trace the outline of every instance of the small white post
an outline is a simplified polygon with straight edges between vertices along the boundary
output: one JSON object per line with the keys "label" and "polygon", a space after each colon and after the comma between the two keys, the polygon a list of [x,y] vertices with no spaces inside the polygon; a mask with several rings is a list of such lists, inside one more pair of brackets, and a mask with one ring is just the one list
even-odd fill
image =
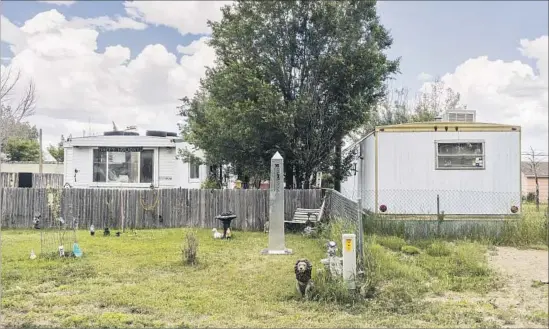
{"label": "small white post", "polygon": [[355,289],[356,268],[357,264],[356,259],[356,234],[342,234],[342,243],[343,251],[342,249],[343,267],[343,279],[347,282],[349,289]]}

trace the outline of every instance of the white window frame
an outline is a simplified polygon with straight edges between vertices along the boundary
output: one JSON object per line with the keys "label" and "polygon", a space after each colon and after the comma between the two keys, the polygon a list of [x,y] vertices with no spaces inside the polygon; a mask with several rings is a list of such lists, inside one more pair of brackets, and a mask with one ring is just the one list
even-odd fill
{"label": "white window frame", "polygon": [[[98,186],[115,186],[132,187],[136,186],[141,187],[148,187],[152,184],[156,185],[157,180],[155,176],[156,176],[156,168],[158,164],[156,160],[156,154],[157,150],[154,148],[143,148],[139,153],[143,151],[153,151],[153,173],[152,182],[144,183],[139,182],[137,183],[129,183],[113,181],[109,181],[108,173],[109,167],[109,155],[110,151],[106,151],[106,182],[98,182],[94,181],[94,174],[93,169],[95,162],[94,151],[99,149],[99,147],[91,147],[92,169],[92,177],[91,184]],[[141,154],[138,158],[138,175],[139,181],[141,178]]]}
{"label": "white window frame", "polygon": [[[434,144],[435,144],[435,169],[438,170],[486,170],[486,159],[485,140],[463,140],[457,139],[459,140],[436,140]],[[471,156],[482,157],[482,166],[478,167],[445,167],[439,165],[439,157],[440,157],[438,152],[439,148],[439,144],[461,144],[464,143],[473,143],[482,145],[482,154],[470,154],[448,155],[441,155],[447,157],[452,157]]]}
{"label": "white window frame", "polygon": [[[192,182],[199,182],[200,180],[200,170],[201,165],[199,164],[194,164],[191,160],[189,163],[189,181]],[[193,166],[197,166],[198,168],[198,177],[192,177],[192,168]]]}

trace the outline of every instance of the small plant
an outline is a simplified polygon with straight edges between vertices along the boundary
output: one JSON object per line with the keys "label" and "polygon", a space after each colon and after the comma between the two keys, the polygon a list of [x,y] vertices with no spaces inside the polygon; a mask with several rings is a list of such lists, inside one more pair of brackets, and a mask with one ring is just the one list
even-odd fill
{"label": "small plant", "polygon": [[414,246],[408,245],[406,245],[401,248],[401,251],[406,254],[413,255],[419,254],[421,252],[420,249]]}
{"label": "small plant", "polygon": [[196,234],[193,232],[189,232],[185,237],[185,241],[182,247],[182,259],[184,264],[191,265],[196,265],[198,262],[197,256],[199,243]]}

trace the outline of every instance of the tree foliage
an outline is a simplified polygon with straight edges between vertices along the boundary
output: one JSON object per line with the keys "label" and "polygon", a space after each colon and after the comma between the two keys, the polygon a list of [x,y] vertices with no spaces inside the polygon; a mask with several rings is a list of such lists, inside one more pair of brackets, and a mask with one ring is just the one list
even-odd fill
{"label": "tree foliage", "polygon": [[[10,127],[10,133],[5,135],[3,139],[0,143],[2,144],[2,149],[6,146],[5,144],[8,138],[17,138],[34,140],[38,140],[39,134],[37,127],[34,125],[31,126],[29,122],[16,122],[10,115],[5,115],[5,120],[4,124]],[[4,109],[6,114],[10,109]]]}
{"label": "tree foliage", "polygon": [[214,68],[208,68],[200,89],[191,100],[182,99],[181,114],[187,116],[188,124],[184,130],[185,139],[205,151],[209,162],[232,164],[239,177],[268,177],[270,159],[277,150],[284,156],[286,187],[292,186],[294,176],[299,187],[308,185],[309,177],[317,170],[333,170],[335,177],[341,177],[344,167],[336,148],[340,148],[343,137],[368,121],[370,111],[385,94],[385,81],[398,69],[398,61],[388,60],[383,51],[390,47],[392,41],[388,33],[379,23],[374,1],[268,1],[262,2],[238,1],[231,6],[225,6],[222,10],[223,16],[220,22],[208,22],[212,29],[210,44],[215,50],[217,59]]}
{"label": "tree foliage", "polygon": [[[2,71],[0,77],[0,142],[2,147],[8,137],[32,138],[34,136],[23,136],[33,131],[30,125],[21,123],[23,118],[30,116],[34,113],[36,101],[35,92],[35,87],[34,82],[30,81],[19,99],[15,100],[13,98],[14,91],[17,84],[21,82],[21,75],[19,70],[15,72],[10,68]],[[34,126],[34,132],[37,137],[36,129]]]}
{"label": "tree foliage", "polygon": [[8,157],[9,161],[38,161],[40,154],[40,147],[38,141],[31,139],[27,139],[12,137],[7,140],[6,145],[4,151]]}
{"label": "tree foliage", "polygon": [[436,117],[441,116],[444,112],[454,109],[464,109],[467,107],[461,103],[461,96],[451,88],[446,86],[444,82],[437,78],[432,82],[427,84],[425,90],[418,93],[414,99],[410,98],[408,89],[404,88],[390,90],[372,112],[370,120],[364,125],[351,134],[351,139],[356,140],[374,130],[376,126],[390,125],[415,122],[425,122],[434,121]]}
{"label": "tree foliage", "polygon": [[62,134],[60,142],[55,146],[54,146],[50,144],[47,149],[50,155],[54,158],[56,162],[63,162],[64,160],[64,149],[63,144],[65,140],[63,135]]}

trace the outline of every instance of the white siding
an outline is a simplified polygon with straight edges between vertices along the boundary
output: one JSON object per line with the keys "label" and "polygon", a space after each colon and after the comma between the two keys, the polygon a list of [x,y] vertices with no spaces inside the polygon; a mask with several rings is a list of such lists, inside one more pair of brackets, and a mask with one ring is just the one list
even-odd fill
{"label": "white siding", "polygon": [[363,169],[362,167],[363,177],[361,186],[363,186],[362,191],[362,203],[364,208],[368,209],[373,211],[375,207],[375,202],[374,198],[375,194],[375,138],[374,133],[368,137],[361,143],[363,148]]}
{"label": "white siding", "polygon": [[[510,214],[511,205],[520,206],[520,153],[519,132],[380,132],[378,136],[378,181],[379,205],[384,204],[388,206],[388,213],[429,214],[436,214],[436,195],[440,194],[441,210],[448,214]],[[458,140],[485,140],[485,170],[435,170],[435,140]]]}
{"label": "white siding", "polygon": [[181,160],[177,160],[175,163],[175,168],[176,174],[175,174],[177,186],[183,188],[200,188],[203,181],[207,178],[208,174],[209,166],[205,165],[201,165],[199,169],[199,179],[190,179],[190,167],[189,163],[184,162]]}
{"label": "white siding", "polygon": [[180,160],[176,160],[176,153],[175,148],[160,148],[158,151],[158,187],[176,187],[177,181],[175,176],[176,170],[176,161],[182,161]]}
{"label": "white siding", "polygon": [[[354,170],[351,170],[350,175],[342,180],[341,185],[341,193],[346,197],[352,200],[356,200],[360,197],[359,174],[355,174]],[[354,168],[354,164],[356,164],[358,169],[359,164],[358,160],[354,160],[353,163],[352,168]]]}
{"label": "white siding", "polygon": [[[93,154],[91,148],[85,147],[78,147],[76,148],[72,148],[72,168],[68,170],[67,174],[72,176],[73,187],[88,187],[92,181],[93,175]],[[79,171],[75,175],[75,170]],[[76,176],[76,181],[74,181],[75,176]]]}
{"label": "white siding", "polygon": [[74,184],[74,177],[73,156],[73,148],[71,147],[65,147],[64,150],[64,183],[69,183],[72,187]]}

